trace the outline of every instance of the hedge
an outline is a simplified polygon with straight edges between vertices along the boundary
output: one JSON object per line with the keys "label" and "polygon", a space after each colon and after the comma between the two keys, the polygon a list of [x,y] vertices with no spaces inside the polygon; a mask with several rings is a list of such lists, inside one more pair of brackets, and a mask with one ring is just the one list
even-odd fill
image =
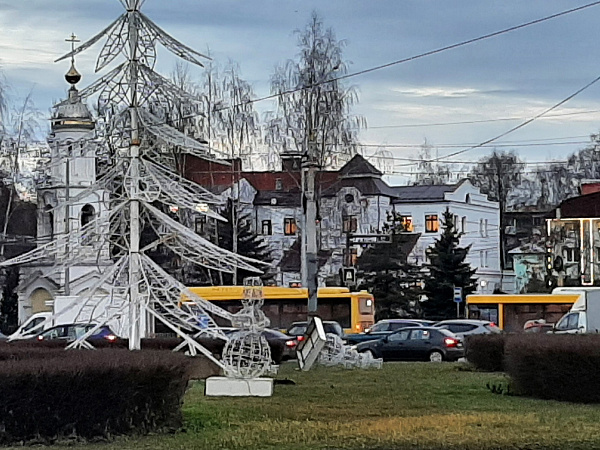
{"label": "hedge", "polygon": [[510,377],[513,391],[519,394],[545,399],[550,399],[586,403],[600,403],[600,335],[533,335],[512,336],[507,340],[505,350],[505,371]]}
{"label": "hedge", "polygon": [[77,350],[67,351],[61,349],[3,346],[0,350],[0,445],[24,442],[48,444],[63,439],[78,439],[107,438],[117,434],[140,434],[178,429],[181,424],[181,404],[187,386],[189,374],[189,359],[181,354],[163,351],[151,351],[132,352],[122,349]]}
{"label": "hedge", "polygon": [[496,371],[503,371],[504,350],[507,334],[481,334],[468,336],[465,343],[465,357],[477,370],[493,372]]}

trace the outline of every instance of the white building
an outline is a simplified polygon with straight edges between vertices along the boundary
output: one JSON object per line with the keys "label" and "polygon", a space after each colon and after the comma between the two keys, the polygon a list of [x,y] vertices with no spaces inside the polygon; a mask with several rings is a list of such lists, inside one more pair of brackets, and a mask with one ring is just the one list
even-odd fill
{"label": "white building", "polygon": [[[51,152],[47,179],[37,188],[37,231],[38,245],[42,245],[68,233],[76,231],[100,217],[105,217],[109,214],[107,193],[100,190],[89,193],[84,193],[96,180],[95,122],[87,106],[83,103],[75,86],[81,77],[72,67],[66,78],[71,85],[67,100],[57,105],[51,119],[51,133],[48,139]],[[105,268],[111,265],[108,242],[100,246],[91,244],[90,236],[82,236],[77,246],[77,257],[70,255],[64,258],[67,262],[66,267],[56,266],[55,258],[47,258],[38,262],[23,265],[21,271],[21,281],[17,289],[19,300],[19,320],[22,321],[34,313],[52,310],[52,300],[60,295],[78,296],[88,290],[98,279]],[[70,207],[63,206],[67,200],[77,198]],[[65,254],[74,250],[65,245]]]}
{"label": "white building", "polygon": [[407,261],[420,265],[426,262],[426,250],[438,239],[442,229],[441,219],[447,207],[453,215],[457,230],[461,233],[460,247],[470,246],[467,261],[472,267],[477,269],[475,276],[478,280],[477,293],[493,293],[497,288],[507,292],[514,292],[514,274],[502,274],[500,259],[500,235],[499,231],[500,213],[498,202],[491,201],[466,179],[455,185],[434,185],[395,187],[396,197],[392,202],[395,212],[403,217],[408,230],[422,234]]}

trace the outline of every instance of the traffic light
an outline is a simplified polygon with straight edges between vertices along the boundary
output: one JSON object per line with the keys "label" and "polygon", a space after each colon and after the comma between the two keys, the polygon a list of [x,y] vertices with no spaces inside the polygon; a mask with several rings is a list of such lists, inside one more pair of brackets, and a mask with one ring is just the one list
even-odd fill
{"label": "traffic light", "polygon": [[340,271],[340,277],[343,285],[344,284],[354,284],[356,281],[356,269],[353,267],[343,267]]}

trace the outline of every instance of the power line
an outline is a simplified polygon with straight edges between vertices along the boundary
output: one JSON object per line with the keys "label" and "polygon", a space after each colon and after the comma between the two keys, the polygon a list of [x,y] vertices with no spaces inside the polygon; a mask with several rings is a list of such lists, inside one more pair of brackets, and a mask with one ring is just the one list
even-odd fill
{"label": "power line", "polygon": [[[600,75],[593,80],[564,99],[533,117],[510,129],[500,134],[477,145],[440,157],[428,160],[425,162],[435,162],[445,158],[450,158],[487,145],[524,127],[537,119],[558,108],[567,102],[599,81],[600,81]],[[414,164],[404,164],[409,166]]]}
{"label": "power line", "polygon": [[[218,112],[242,105],[246,105],[276,98],[281,96],[286,95],[342,80],[355,77],[380,70],[397,65],[440,53],[494,37],[534,25],[595,6],[600,5],[600,0],[591,3],[557,13],[494,32],[446,46],[408,57],[359,71],[311,84],[311,85],[286,90],[275,94],[272,94],[247,101],[238,105],[225,106],[213,110],[213,112]],[[188,118],[199,116],[200,114],[187,117]]]}
{"label": "power line", "polygon": [[[508,118],[486,119],[465,121],[447,122],[414,124],[374,126],[369,126],[368,129],[377,129],[400,128],[412,128],[423,127],[440,126],[455,125],[470,124],[485,123],[505,121],[509,121],[524,120],[524,117],[506,117]],[[600,110],[591,110],[585,111],[548,115],[544,117],[551,118],[569,116],[595,113],[600,112]]]}

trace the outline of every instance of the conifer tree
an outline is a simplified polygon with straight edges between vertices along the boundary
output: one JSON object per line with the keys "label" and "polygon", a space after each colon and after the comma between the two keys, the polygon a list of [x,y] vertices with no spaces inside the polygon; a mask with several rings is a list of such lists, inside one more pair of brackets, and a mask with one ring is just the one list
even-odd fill
{"label": "conifer tree", "polygon": [[377,320],[401,317],[420,317],[421,313],[420,302],[422,291],[423,274],[420,267],[407,263],[407,258],[421,234],[408,232],[407,225],[399,214],[393,214],[388,217],[388,222],[384,227],[383,231],[391,235],[392,240],[391,244],[377,244],[365,250],[358,259],[357,264],[361,281],[359,288],[367,290],[374,295],[375,300]]}
{"label": "conifer tree", "polygon": [[[275,273],[268,269],[272,259],[268,245],[262,236],[256,234],[252,227],[250,215],[237,211],[237,254],[265,263],[261,268],[264,273],[261,278],[266,286],[275,277]],[[233,285],[233,275],[229,273],[220,273],[216,271],[202,268],[187,267],[184,277],[186,285]],[[217,229],[209,230],[211,234],[216,232],[219,247],[229,251],[233,251],[233,214],[234,202],[230,198],[224,208],[220,211],[220,215],[228,221],[216,223]],[[237,274],[238,286],[242,283],[244,278],[257,275],[239,268]]]}
{"label": "conifer tree", "polygon": [[[461,234],[456,230],[452,212],[447,208],[443,215],[442,226],[443,230],[440,236],[427,251],[427,255],[430,262],[424,266],[430,271],[425,278],[424,291],[428,299],[421,304],[427,317],[442,318],[449,318],[456,316],[456,305],[453,299],[453,287],[461,287],[463,291],[463,297],[474,292],[476,288],[476,278],[472,277],[476,273],[465,260],[471,247],[459,247]],[[465,307],[463,302],[460,307]]]}

